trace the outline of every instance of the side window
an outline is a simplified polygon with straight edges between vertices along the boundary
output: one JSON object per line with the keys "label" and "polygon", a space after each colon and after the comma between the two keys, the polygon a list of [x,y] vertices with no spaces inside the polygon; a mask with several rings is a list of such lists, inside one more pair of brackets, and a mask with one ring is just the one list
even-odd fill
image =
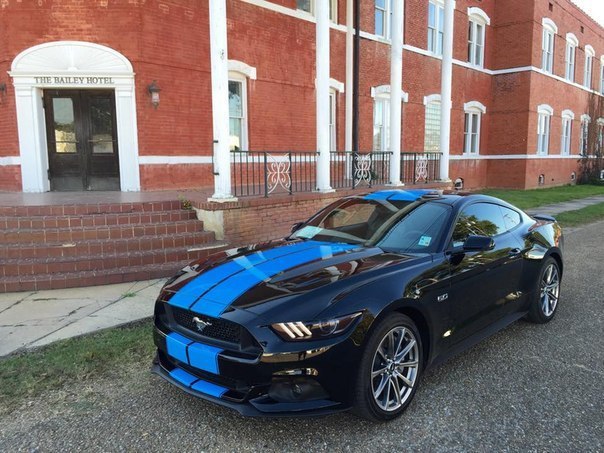
{"label": "side window", "polygon": [[506,231],[512,230],[518,225],[519,225],[521,221],[521,217],[519,213],[511,209],[500,206],[504,221]]}
{"label": "side window", "polygon": [[499,206],[488,203],[476,203],[464,209],[458,219],[453,233],[452,242],[453,247],[461,247],[469,235],[495,236],[506,231],[506,228],[503,216]]}

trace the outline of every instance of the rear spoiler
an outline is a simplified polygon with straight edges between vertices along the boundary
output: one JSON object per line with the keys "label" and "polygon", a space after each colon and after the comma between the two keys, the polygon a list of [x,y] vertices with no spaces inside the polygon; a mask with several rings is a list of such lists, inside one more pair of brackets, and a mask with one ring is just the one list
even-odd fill
{"label": "rear spoiler", "polygon": [[552,222],[556,222],[556,219],[553,217],[549,215],[541,214],[531,214],[531,218],[532,217],[537,220],[547,221]]}

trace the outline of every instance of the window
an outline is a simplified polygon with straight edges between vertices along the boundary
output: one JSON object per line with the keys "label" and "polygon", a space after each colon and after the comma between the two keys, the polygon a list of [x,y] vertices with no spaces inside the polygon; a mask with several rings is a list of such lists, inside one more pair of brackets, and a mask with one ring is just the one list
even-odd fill
{"label": "window", "polygon": [[330,131],[330,151],[337,151],[337,130],[336,125],[337,127],[336,102],[336,93],[333,89],[330,92],[330,112],[329,117],[330,125],[329,123]]}
{"label": "window", "polygon": [[574,34],[568,32],[566,39],[567,39],[565,55],[565,79],[574,82],[575,76],[576,47],[578,46],[578,41]]}
{"label": "window", "polygon": [[491,203],[476,203],[464,209],[457,220],[454,230],[452,240],[452,247],[461,247],[468,237],[472,235],[488,236],[491,237],[502,233],[507,230],[503,215],[499,206]]}
{"label": "window", "polygon": [[481,119],[481,115],[486,112],[486,108],[481,103],[474,101],[464,104],[465,117],[464,136],[464,154],[473,154],[475,155],[479,153],[480,141]]}
{"label": "window", "polygon": [[585,48],[585,63],[583,84],[586,88],[591,89],[592,85],[592,80],[593,60],[595,53],[593,49],[589,44]]}
{"label": "window", "polygon": [[604,95],[604,57],[602,60],[601,58],[600,77],[600,94]]}
{"label": "window", "polygon": [[[297,0],[297,9],[308,13],[314,15],[315,13],[315,0]],[[337,0],[329,0],[330,12],[330,21],[337,23]]]}
{"label": "window", "polygon": [[588,153],[589,127],[589,125],[591,120],[589,115],[582,115],[581,120],[581,130],[579,146],[579,153],[585,157]]}
{"label": "window", "polygon": [[236,151],[247,150],[248,146],[247,141],[247,127],[246,114],[247,110],[246,99],[246,83],[245,79],[238,79],[230,78],[228,83],[229,91],[229,129],[230,133],[229,144],[231,151]]}
{"label": "window", "polygon": [[604,137],[604,118],[599,118],[597,121],[597,137],[596,150],[596,155],[600,156],[602,152],[602,149]]}
{"label": "window", "polygon": [[562,113],[562,123],[561,144],[561,148],[560,155],[569,155],[570,151],[572,132],[572,122],[574,118],[574,114],[570,111],[566,110]]}
{"label": "window", "polygon": [[553,64],[554,46],[555,34],[558,32],[557,27],[554,22],[549,19],[544,18],[542,23],[543,25],[542,48],[542,70],[549,73],[553,73]]}
{"label": "window", "polygon": [[538,129],[537,150],[537,154],[548,154],[549,150],[550,124],[553,113],[553,109],[549,106],[545,105],[538,106]]}
{"label": "window", "polygon": [[499,206],[503,215],[504,223],[506,231],[509,231],[513,229],[518,225],[519,225],[521,221],[521,217],[519,213],[511,209],[501,206]]}
{"label": "window", "polygon": [[375,0],[375,34],[386,39],[390,39],[391,37],[392,4],[392,0]]}
{"label": "window", "polygon": [[490,18],[480,8],[472,7],[468,9],[469,24],[468,39],[468,62],[476,66],[480,67],[484,66],[485,29],[490,23]]}
{"label": "window", "polygon": [[443,42],[444,10],[444,6],[439,0],[430,0],[428,12],[428,51],[429,51],[436,55],[442,55],[443,49]]}
{"label": "window", "polygon": [[440,99],[436,100],[432,100],[426,104],[425,115],[425,126],[424,149],[427,152],[440,152],[440,136],[441,114]]}
{"label": "window", "polygon": [[382,95],[375,97],[374,103],[373,146],[373,151],[388,151],[390,148],[390,101],[389,97]]}

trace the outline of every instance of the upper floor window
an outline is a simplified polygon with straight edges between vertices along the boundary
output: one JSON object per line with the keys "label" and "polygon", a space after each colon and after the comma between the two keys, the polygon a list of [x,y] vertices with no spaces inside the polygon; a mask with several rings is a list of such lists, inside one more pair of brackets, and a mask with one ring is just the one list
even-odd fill
{"label": "upper floor window", "polygon": [[481,117],[486,111],[485,106],[479,102],[473,101],[468,103],[464,104],[465,117],[464,136],[464,154],[473,155],[479,154],[480,142],[481,121]]}
{"label": "upper floor window", "polygon": [[542,44],[542,70],[549,73],[553,73],[553,64],[554,46],[555,36],[558,31],[556,24],[548,18],[544,18],[542,22],[543,27]]}
{"label": "upper floor window", "polygon": [[537,154],[548,154],[549,150],[550,128],[551,121],[551,117],[553,114],[553,109],[548,105],[543,104],[538,107],[538,125]]}
{"label": "upper floor window", "polygon": [[386,39],[390,39],[391,37],[392,4],[392,0],[375,0],[375,34]]}
{"label": "upper floor window", "polygon": [[574,82],[575,78],[575,71],[576,49],[578,45],[578,40],[574,34],[568,33],[566,36],[565,64],[565,79]]}
{"label": "upper floor window", "polygon": [[440,95],[432,95],[426,97],[424,101],[425,105],[425,123],[424,150],[427,152],[439,152],[440,150],[441,113],[441,102]]}
{"label": "upper floor window", "polygon": [[572,132],[572,123],[574,119],[574,115],[572,111],[568,110],[564,110],[562,113],[562,123],[561,144],[561,148],[560,155],[569,155],[570,153]]}
{"label": "upper floor window", "polygon": [[591,120],[590,116],[586,114],[581,116],[581,131],[579,143],[579,153],[584,156],[588,154],[589,131],[589,127]]}
{"label": "upper floor window", "polygon": [[[315,0],[296,0],[297,4],[296,3],[297,9],[308,13],[314,15],[315,13]],[[337,23],[337,0],[328,0],[330,9],[330,20]]]}
{"label": "upper floor window", "polygon": [[444,32],[443,34],[444,20],[444,4],[438,0],[430,0],[428,10],[428,51],[429,51],[436,55],[442,55],[443,51],[443,40]]}
{"label": "upper floor window", "polygon": [[586,88],[591,89],[592,85],[593,60],[595,53],[594,49],[588,44],[585,48],[585,64],[584,73],[583,84]]}
{"label": "upper floor window", "polygon": [[485,32],[486,25],[490,25],[490,18],[480,8],[472,7],[468,9],[469,22],[468,39],[468,61],[475,66],[484,67]]}

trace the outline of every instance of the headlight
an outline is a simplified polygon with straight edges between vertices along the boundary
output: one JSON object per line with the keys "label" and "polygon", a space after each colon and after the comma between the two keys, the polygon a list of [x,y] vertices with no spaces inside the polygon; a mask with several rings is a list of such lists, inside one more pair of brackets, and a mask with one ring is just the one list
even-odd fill
{"label": "headlight", "polygon": [[283,339],[287,341],[291,341],[314,340],[338,335],[345,331],[362,313],[358,312],[342,317],[316,322],[292,322],[276,323],[271,325],[272,329]]}

